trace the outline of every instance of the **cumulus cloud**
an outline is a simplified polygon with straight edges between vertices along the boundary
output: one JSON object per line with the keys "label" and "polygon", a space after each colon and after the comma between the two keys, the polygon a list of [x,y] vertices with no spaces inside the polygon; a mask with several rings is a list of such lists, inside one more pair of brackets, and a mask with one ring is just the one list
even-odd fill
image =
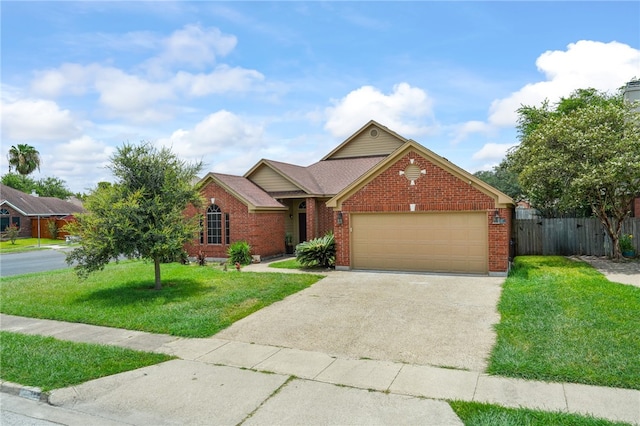
{"label": "cumulus cloud", "polygon": [[640,67],[640,51],[622,43],[616,42],[605,43],[594,41],[582,40],[568,45],[566,51],[548,51],[539,56],[536,62],[537,69],[545,76],[546,80],[526,85],[506,98],[495,100],[490,107],[489,122],[493,125],[506,127],[515,125],[517,118],[517,109],[522,105],[540,105],[546,98],[553,102],[557,101],[562,97],[567,96],[576,89],[592,87],[602,91],[612,91],[617,89],[636,75]]}
{"label": "cumulus cloud", "polygon": [[2,135],[4,140],[25,141],[39,140],[38,141],[66,139],[80,135],[80,131],[70,111],[59,107],[57,103],[49,100],[35,99],[21,99],[13,102],[2,101],[1,105],[2,111]]}
{"label": "cumulus cloud", "polygon": [[257,71],[236,67],[230,67],[226,65],[221,65],[212,72],[207,74],[195,74],[184,72],[178,72],[172,82],[174,86],[183,92],[196,97],[235,91],[239,92],[248,90],[257,82],[264,80],[264,76]]}
{"label": "cumulus cloud", "polygon": [[205,163],[210,164],[215,158],[214,156],[224,151],[225,153],[241,151],[258,148],[262,142],[264,130],[262,126],[248,123],[238,116],[225,110],[221,110],[206,117],[191,129],[178,129],[170,137],[159,139],[156,143],[161,146],[171,147],[172,151],[181,157],[193,160],[199,160],[204,159]]}
{"label": "cumulus cloud", "polygon": [[407,83],[401,83],[394,86],[392,93],[386,95],[376,88],[371,86],[364,86],[351,92],[341,99],[334,101],[334,106],[326,109],[325,113],[327,120],[324,128],[337,137],[345,137],[350,135],[369,120],[373,119],[403,135],[422,135],[428,133],[431,129],[425,122],[431,122],[432,110],[432,101],[426,92],[420,88],[412,87]]}
{"label": "cumulus cloud", "polygon": [[485,161],[490,160],[501,160],[505,155],[508,150],[517,144],[509,144],[487,143],[480,150],[473,154],[472,159]]}
{"label": "cumulus cloud", "polygon": [[454,134],[454,138],[451,143],[456,144],[465,139],[468,135],[472,134],[481,133],[488,134],[492,132],[493,128],[488,123],[480,121],[470,121],[458,126],[456,126],[453,132]]}
{"label": "cumulus cloud", "polygon": [[190,65],[197,67],[214,63],[217,55],[223,56],[228,54],[235,48],[237,41],[235,36],[222,34],[220,30],[216,28],[202,28],[200,25],[187,25],[182,29],[175,31],[163,41],[164,50],[158,57],[158,61],[170,64]]}

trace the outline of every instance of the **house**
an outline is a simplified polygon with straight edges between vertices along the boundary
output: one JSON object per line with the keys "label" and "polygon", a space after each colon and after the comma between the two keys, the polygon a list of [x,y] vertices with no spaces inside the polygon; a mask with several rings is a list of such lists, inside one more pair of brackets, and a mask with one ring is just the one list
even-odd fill
{"label": "house", "polygon": [[19,227],[19,237],[49,237],[47,222],[52,219],[56,220],[60,228],[67,222],[73,219],[73,215],[85,211],[81,205],[52,197],[40,197],[27,194],[0,183],[0,232],[5,232],[7,227],[14,225]]}
{"label": "house", "polygon": [[201,234],[186,248],[191,257],[201,253],[212,258],[225,258],[228,247],[234,241],[245,240],[252,246],[252,253],[264,258],[282,255],[285,251],[285,235],[291,236],[294,244],[324,235],[328,231],[333,231],[336,239],[336,269],[415,271],[504,275],[508,271],[512,216],[514,202],[511,198],[414,141],[405,138],[375,121],[370,121],[319,161],[307,167],[269,160],[261,160],[242,177],[209,172],[199,184],[207,205],[200,209],[189,207],[186,214],[201,216]]}

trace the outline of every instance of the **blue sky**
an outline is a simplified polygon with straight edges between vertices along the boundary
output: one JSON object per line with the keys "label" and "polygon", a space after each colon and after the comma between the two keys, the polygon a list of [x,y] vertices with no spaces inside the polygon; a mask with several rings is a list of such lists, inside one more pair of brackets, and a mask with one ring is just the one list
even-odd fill
{"label": "blue sky", "polygon": [[640,74],[640,2],[137,2],[1,1],[1,59],[2,151],[0,173],[7,172],[6,154],[12,144],[29,143],[41,152],[43,166],[32,177],[54,176],[65,180],[72,192],[85,192],[102,180],[113,181],[106,166],[117,145],[147,141],[170,148],[187,161],[204,160],[205,170],[242,175],[262,157],[306,166],[318,160],[372,118],[405,137],[413,139],[470,172],[489,168],[499,163],[507,149],[517,143],[516,110],[520,105],[539,105],[545,98],[554,101],[578,88],[591,87],[611,92]]}

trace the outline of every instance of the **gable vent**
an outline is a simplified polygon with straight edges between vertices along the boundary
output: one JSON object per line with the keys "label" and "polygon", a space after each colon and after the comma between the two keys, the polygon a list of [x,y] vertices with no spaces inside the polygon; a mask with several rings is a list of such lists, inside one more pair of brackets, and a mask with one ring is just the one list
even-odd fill
{"label": "gable vent", "polygon": [[375,128],[370,130],[370,135],[372,138],[376,138],[377,137],[379,133],[377,129],[376,130]]}

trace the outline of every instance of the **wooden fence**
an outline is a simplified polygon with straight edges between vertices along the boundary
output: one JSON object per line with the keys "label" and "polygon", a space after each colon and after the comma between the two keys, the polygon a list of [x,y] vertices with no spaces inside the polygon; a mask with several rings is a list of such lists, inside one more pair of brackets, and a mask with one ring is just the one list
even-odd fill
{"label": "wooden fence", "polygon": [[[562,218],[560,219],[516,219],[514,225],[515,255],[591,255],[600,256],[611,255],[611,242],[598,218]],[[636,251],[640,253],[640,217],[626,219],[623,223],[621,231],[625,234],[630,234],[634,236],[633,241]]]}

